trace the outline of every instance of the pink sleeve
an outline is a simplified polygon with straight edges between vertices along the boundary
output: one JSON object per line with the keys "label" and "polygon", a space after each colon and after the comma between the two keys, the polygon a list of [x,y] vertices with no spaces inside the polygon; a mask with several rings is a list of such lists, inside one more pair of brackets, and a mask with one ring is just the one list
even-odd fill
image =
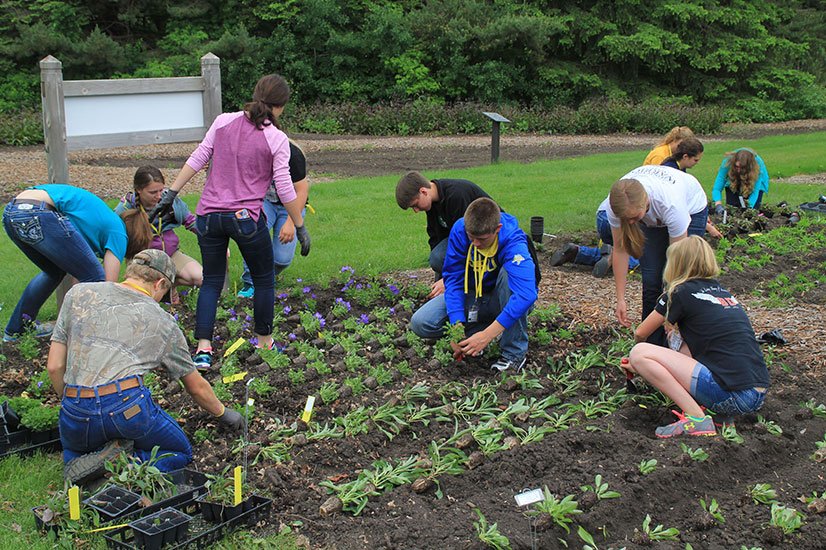
{"label": "pink sleeve", "polygon": [[297,195],[290,174],[289,167],[290,153],[289,142],[286,135],[276,128],[270,126],[265,128],[265,135],[273,156],[273,181],[276,192],[281,202],[285,204],[296,199]]}
{"label": "pink sleeve", "polygon": [[208,130],[202,141],[186,162],[192,169],[198,172],[208,163],[212,156],[215,137],[218,129],[228,124],[237,117],[238,113],[225,113],[218,116]]}

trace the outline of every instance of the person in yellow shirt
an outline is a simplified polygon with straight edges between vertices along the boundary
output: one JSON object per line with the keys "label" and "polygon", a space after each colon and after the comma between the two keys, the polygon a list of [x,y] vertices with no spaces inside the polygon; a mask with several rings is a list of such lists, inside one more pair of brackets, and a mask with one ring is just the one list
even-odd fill
{"label": "person in yellow shirt", "polygon": [[653,148],[645,158],[643,165],[661,165],[668,157],[672,156],[680,142],[685,139],[694,137],[693,131],[689,128],[685,126],[676,126],[669,131],[658,145]]}

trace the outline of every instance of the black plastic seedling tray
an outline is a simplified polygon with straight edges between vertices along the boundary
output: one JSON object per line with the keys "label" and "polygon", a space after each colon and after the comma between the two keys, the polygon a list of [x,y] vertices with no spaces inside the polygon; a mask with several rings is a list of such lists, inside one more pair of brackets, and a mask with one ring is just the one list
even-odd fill
{"label": "black plastic seedling tray", "polygon": [[[251,526],[268,516],[273,500],[254,494],[250,499],[252,503],[250,509],[231,519],[217,524],[210,524],[204,521],[198,504],[195,500],[191,500],[178,506],[183,512],[192,517],[192,521],[189,525],[190,534],[187,540],[170,545],[164,546],[164,550],[183,549],[206,549],[222,539],[229,533],[240,526]],[[138,550],[144,547],[136,545],[133,529],[127,525],[104,535],[108,547],[117,549]]]}
{"label": "black plastic seedling tray", "polygon": [[804,203],[799,206],[799,209],[806,212],[810,212],[819,214],[826,215],[826,203],[812,202],[807,202],[809,203]]}
{"label": "black plastic seedling tray", "polygon": [[99,492],[83,501],[85,505],[97,510],[104,521],[111,521],[122,517],[133,511],[139,504],[142,496],[117,485],[108,485]]}

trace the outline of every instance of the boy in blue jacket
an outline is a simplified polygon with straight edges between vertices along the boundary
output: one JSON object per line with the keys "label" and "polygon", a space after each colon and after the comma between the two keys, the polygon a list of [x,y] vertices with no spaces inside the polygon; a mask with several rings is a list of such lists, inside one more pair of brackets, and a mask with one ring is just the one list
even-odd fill
{"label": "boy in blue jacket", "polygon": [[443,272],[446,293],[433,298],[414,313],[410,325],[414,333],[425,338],[439,338],[444,334],[447,322],[464,325],[467,337],[453,345],[455,358],[480,355],[491,341],[498,337],[502,356],[490,367],[497,371],[512,369],[517,371],[524,366],[528,346],[527,315],[536,300],[539,275],[534,251],[526,234],[519,228],[516,218],[503,212],[491,198],[478,198],[469,205],[463,219],[456,222],[450,232]]}

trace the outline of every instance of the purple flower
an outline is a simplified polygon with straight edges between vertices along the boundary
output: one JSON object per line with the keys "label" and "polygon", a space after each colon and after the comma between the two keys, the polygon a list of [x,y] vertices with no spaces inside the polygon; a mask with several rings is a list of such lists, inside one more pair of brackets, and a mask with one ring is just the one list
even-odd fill
{"label": "purple flower", "polygon": [[283,300],[287,298],[288,296],[288,294],[286,293],[281,293],[277,295],[277,298]]}
{"label": "purple flower", "polygon": [[311,293],[311,295],[310,295],[312,299],[316,299],[317,297],[315,293]]}
{"label": "purple flower", "polygon": [[37,386],[39,388],[41,388],[43,385],[43,381],[38,381]]}
{"label": "purple flower", "polygon": [[179,314],[175,313],[174,315],[173,313],[173,317],[176,322],[179,321]]}
{"label": "purple flower", "polygon": [[303,286],[302,292],[305,294],[307,294],[311,292],[311,288],[309,286],[305,286],[304,288]]}
{"label": "purple flower", "polygon": [[235,316],[237,315],[236,310],[235,312],[234,308],[231,308],[227,310],[230,315],[234,317]]}
{"label": "purple flower", "polygon": [[303,279],[301,278],[296,278],[296,282],[303,282]]}
{"label": "purple flower", "polygon": [[292,311],[292,308],[288,305],[283,308],[283,312],[286,316],[288,314]]}
{"label": "purple flower", "polygon": [[297,337],[294,333],[290,333],[288,336],[288,337],[290,341],[294,341],[298,338]]}
{"label": "purple flower", "polygon": [[185,290],[180,290],[179,293],[180,297],[184,297],[188,295],[188,290],[184,289]]}
{"label": "purple flower", "polygon": [[344,266],[340,269],[342,273],[347,272],[354,273],[354,269],[350,266]]}
{"label": "purple flower", "polygon": [[351,305],[349,301],[346,301],[340,297],[337,297],[335,301],[336,303],[341,305],[349,312],[351,309]]}
{"label": "purple flower", "polygon": [[391,307],[389,310],[389,312],[391,315],[395,315],[396,313],[395,307]]}
{"label": "purple flower", "polygon": [[246,321],[250,321],[254,319],[250,316],[250,315],[246,315],[245,318]]}
{"label": "purple flower", "polygon": [[399,290],[398,287],[392,284],[390,284],[389,283],[388,288],[394,295],[398,295],[399,294]]}
{"label": "purple flower", "polygon": [[258,342],[258,338],[254,336],[255,337],[250,338],[249,341],[253,346],[257,346]]}
{"label": "purple flower", "polygon": [[361,283],[357,283],[359,284],[356,284],[355,288],[360,290],[361,288],[362,290],[363,286]]}
{"label": "purple flower", "polygon": [[25,313],[23,313],[22,316],[22,320],[25,321],[30,321],[32,320],[31,316]]}
{"label": "purple flower", "polygon": [[366,325],[367,324],[370,322],[369,317],[367,314],[361,314],[359,320],[359,322]]}

